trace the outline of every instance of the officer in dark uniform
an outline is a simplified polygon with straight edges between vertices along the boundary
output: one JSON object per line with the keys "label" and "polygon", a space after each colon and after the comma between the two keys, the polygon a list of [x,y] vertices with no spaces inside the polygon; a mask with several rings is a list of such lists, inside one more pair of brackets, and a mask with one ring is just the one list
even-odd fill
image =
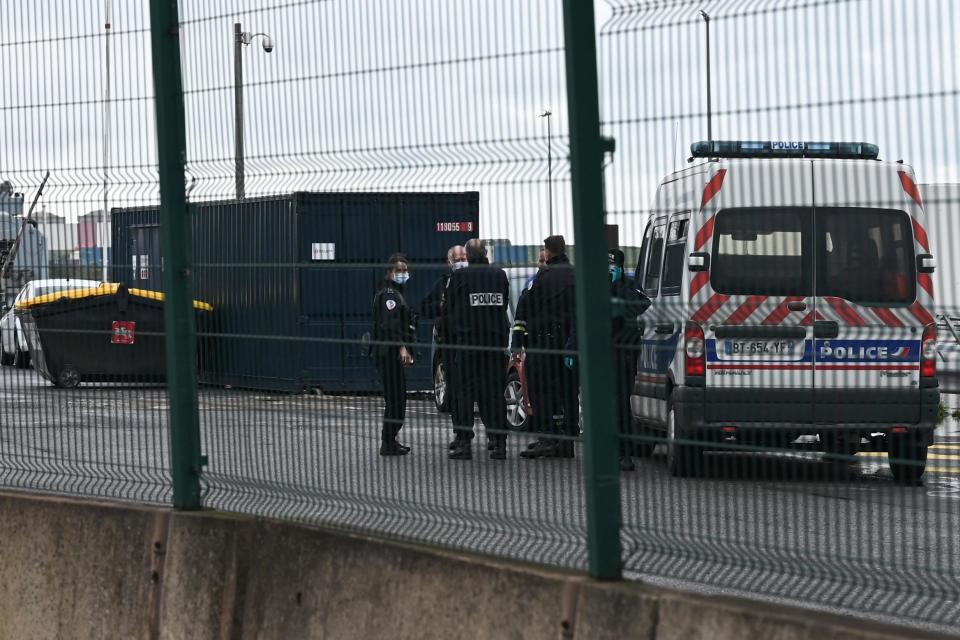
{"label": "officer in dark uniform", "polygon": [[[638,318],[651,304],[650,300],[633,286],[624,276],[624,253],[615,247],[608,251],[608,265],[611,281],[611,341],[613,352],[617,430],[620,450],[620,468],[626,472],[636,469],[631,456],[635,443],[624,436],[633,435],[630,401],[636,376],[637,359],[643,335]],[[576,351],[578,347],[575,325],[567,350]],[[565,363],[570,370],[575,368],[575,357],[566,356]],[[643,443],[636,443],[639,447],[650,446]]]}
{"label": "officer in dark uniform", "polygon": [[442,313],[453,339],[455,391],[451,399],[451,416],[456,434],[456,446],[448,456],[453,460],[468,460],[472,458],[473,408],[475,401],[487,432],[491,459],[506,458],[506,406],[504,392],[506,381],[506,358],[504,351],[509,333],[508,305],[510,300],[508,278],[503,270],[490,265],[486,249],[480,240],[472,239],[465,246],[469,266],[451,275]]}
{"label": "officer in dark uniform", "polygon": [[[434,320],[434,337],[440,362],[443,366],[445,389],[448,407],[454,392],[454,362],[452,350],[446,346],[452,341],[446,319],[442,317],[441,311],[446,298],[447,286],[452,272],[467,267],[468,263],[463,245],[454,245],[448,250],[446,258],[450,270],[437,280],[431,290],[418,305],[418,318]],[[449,446],[451,450],[455,449],[459,443],[456,438],[459,433],[455,432],[455,437]]]}
{"label": "officer in dark uniform", "polygon": [[[579,433],[578,387],[576,373],[565,367],[562,353],[575,325],[574,270],[566,254],[563,236],[549,236],[544,242],[546,265],[525,295],[525,305],[518,305],[515,327],[524,331],[513,331],[515,339],[525,331],[527,344],[531,350],[526,355],[525,365],[534,429],[544,434],[563,435],[567,438],[543,437],[531,447],[521,453],[523,458],[574,457],[574,440]],[[562,426],[557,427],[557,419],[562,412]],[[519,346],[515,340],[510,349],[515,352]]]}
{"label": "officer in dark uniform", "polygon": [[373,327],[374,355],[384,392],[385,405],[381,437],[380,456],[406,455],[410,452],[410,448],[397,442],[397,437],[403,425],[406,405],[406,385],[405,368],[413,364],[413,345],[415,338],[416,316],[406,302],[403,295],[404,286],[409,278],[408,262],[402,254],[395,254],[389,258],[385,279],[379,284],[373,305]]}

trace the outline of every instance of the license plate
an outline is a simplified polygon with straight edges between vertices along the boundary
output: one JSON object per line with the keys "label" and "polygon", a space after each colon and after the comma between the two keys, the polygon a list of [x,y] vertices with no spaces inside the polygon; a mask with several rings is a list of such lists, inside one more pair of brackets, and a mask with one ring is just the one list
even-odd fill
{"label": "license plate", "polygon": [[738,357],[763,357],[772,356],[781,357],[794,355],[800,342],[788,340],[729,340],[724,342],[724,352],[727,356]]}

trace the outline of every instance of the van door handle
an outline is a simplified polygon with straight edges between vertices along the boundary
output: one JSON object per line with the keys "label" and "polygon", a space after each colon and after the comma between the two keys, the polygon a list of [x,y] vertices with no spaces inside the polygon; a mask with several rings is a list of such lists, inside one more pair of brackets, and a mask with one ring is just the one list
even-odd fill
{"label": "van door handle", "polygon": [[674,323],[655,324],[655,334],[672,334],[674,331]]}
{"label": "van door handle", "polygon": [[790,301],[787,305],[788,311],[803,311],[807,310],[807,303],[804,301]]}
{"label": "van door handle", "polygon": [[819,338],[830,339],[837,338],[839,334],[839,326],[836,321],[819,320],[814,322],[814,338]]}

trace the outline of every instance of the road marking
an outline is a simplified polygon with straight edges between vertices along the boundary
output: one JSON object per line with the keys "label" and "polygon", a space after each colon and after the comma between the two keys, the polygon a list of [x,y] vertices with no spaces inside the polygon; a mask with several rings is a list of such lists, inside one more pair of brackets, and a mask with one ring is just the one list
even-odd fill
{"label": "road marking", "polygon": [[928,466],[925,470],[929,473],[947,474],[956,475],[960,474],[960,467],[932,467]]}
{"label": "road marking", "polygon": [[[929,453],[927,457],[928,459],[939,460],[956,460],[960,461],[960,455],[952,455],[933,453]],[[887,457],[887,452],[861,452],[856,455],[866,457]]]}

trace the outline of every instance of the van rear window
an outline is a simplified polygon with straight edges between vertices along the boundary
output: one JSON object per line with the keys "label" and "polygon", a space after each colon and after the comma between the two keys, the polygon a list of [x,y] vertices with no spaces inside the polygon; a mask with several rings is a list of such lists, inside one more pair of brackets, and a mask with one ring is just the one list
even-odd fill
{"label": "van rear window", "polygon": [[[711,285],[716,292],[731,295],[811,296],[835,296],[858,304],[895,305],[910,305],[916,298],[915,255],[910,217],[903,211],[881,209],[824,207],[813,210],[807,208],[731,209],[718,212],[715,229]],[[816,261],[813,257],[814,228],[816,232]],[[811,275],[816,269],[816,283]]]}
{"label": "van rear window", "polygon": [[717,213],[714,237],[713,264],[711,271],[711,285],[715,291],[729,295],[762,295],[807,296],[811,289],[811,253],[807,246],[809,242],[809,210],[779,208],[775,209],[730,209]]}
{"label": "van rear window", "polygon": [[895,210],[840,208],[820,208],[815,212],[818,238],[817,269],[817,295],[834,296],[861,304],[900,305],[912,304],[916,296],[915,255],[912,232],[912,223],[907,213]]}

